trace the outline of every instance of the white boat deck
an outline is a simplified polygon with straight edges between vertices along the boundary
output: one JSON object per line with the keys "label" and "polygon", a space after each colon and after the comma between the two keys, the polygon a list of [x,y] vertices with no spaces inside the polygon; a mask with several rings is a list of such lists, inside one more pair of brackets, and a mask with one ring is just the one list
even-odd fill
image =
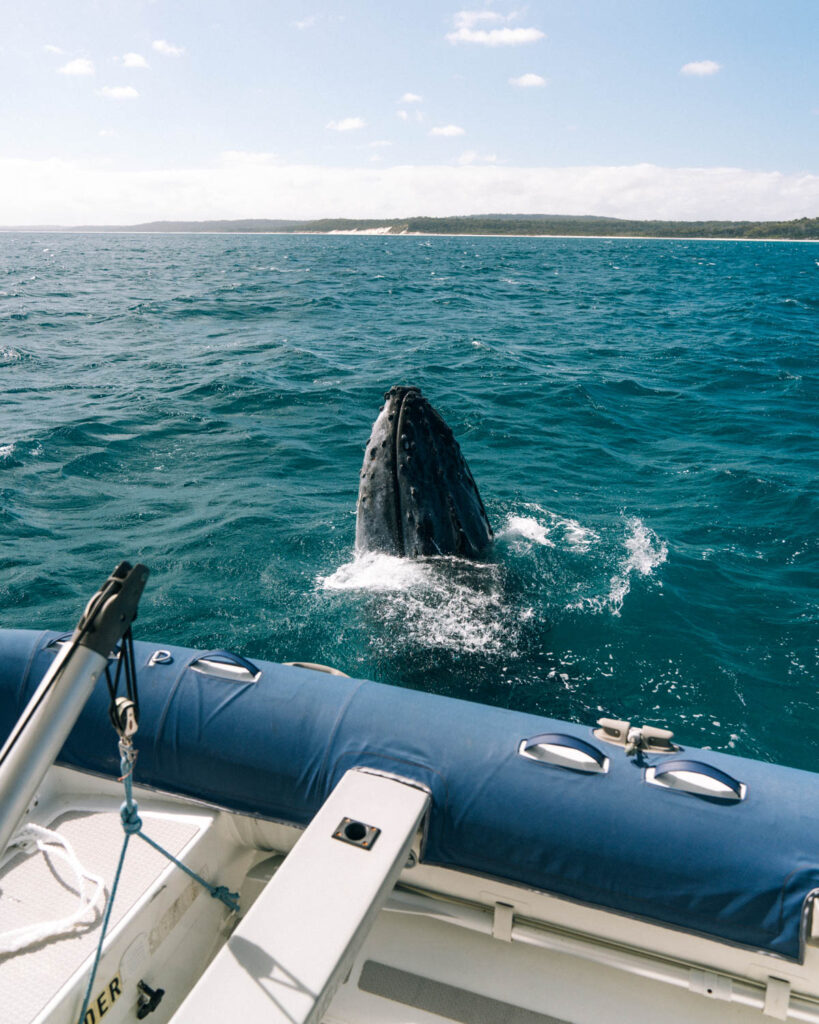
{"label": "white boat deck", "polygon": [[[293,1021],[333,1024],[618,1024],[640,1018],[671,1024],[759,1024],[770,1019],[819,1023],[819,935],[809,941],[803,965],[505,884],[423,864],[404,866],[428,797],[423,792],[391,779],[351,771],[356,791],[339,786],[306,831],[144,791],[136,792],[146,833],[212,882],[241,891],[242,915],[236,916],[140,838],[131,839],[86,1024],[124,1024],[135,1019],[139,980],[166,993],[147,1020],[149,1024]],[[0,958],[0,1019],[3,1024],[75,1024],[101,925],[100,910],[87,925],[21,953]],[[34,812],[36,821],[58,829],[70,842],[84,868],[102,875],[109,891],[122,844],[121,785],[65,769],[53,769]],[[12,854],[0,868],[0,932],[70,913],[77,903],[73,883],[57,858]],[[346,817],[383,829],[369,851],[338,842],[332,834]],[[110,1001],[105,994],[115,980],[120,998]]]}
{"label": "white boat deck", "polygon": [[[23,955],[0,957],[0,1003],[4,1024],[27,1024],[43,1011],[51,996],[66,984],[97,947],[104,903],[101,899],[96,914],[87,913],[87,924],[75,927],[70,934],[35,944]],[[3,911],[1,932],[70,915],[78,904],[73,873],[61,858],[34,853],[14,855],[0,872]],[[122,847],[124,833],[117,809],[104,811],[86,810],[66,811],[44,825],[60,833],[71,845],[84,869],[105,879],[107,897]],[[162,874],[174,869],[168,860],[137,837],[131,839],[109,925],[112,931],[145,894],[155,887]],[[177,857],[201,830],[199,823],[174,816],[149,814],[144,817],[146,832]]]}

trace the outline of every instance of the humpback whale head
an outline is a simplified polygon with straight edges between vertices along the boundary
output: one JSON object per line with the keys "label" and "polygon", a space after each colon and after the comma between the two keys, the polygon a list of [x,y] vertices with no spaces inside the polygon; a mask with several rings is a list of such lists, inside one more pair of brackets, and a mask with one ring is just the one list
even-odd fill
{"label": "humpback whale head", "polygon": [[393,387],[385,395],[385,404],[375,422],[366,448],[361,475],[357,510],[356,551],[379,551],[401,557],[456,555],[467,558],[479,558],[491,542],[493,535],[475,482],[450,428],[416,387]]}

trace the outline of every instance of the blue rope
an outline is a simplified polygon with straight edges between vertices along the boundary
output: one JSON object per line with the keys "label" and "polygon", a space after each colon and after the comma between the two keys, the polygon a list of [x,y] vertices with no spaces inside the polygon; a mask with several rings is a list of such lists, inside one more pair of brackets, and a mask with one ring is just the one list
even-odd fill
{"label": "blue rope", "polygon": [[130,837],[130,833],[126,832],[114,880],[103,919],[101,933],[96,952],[94,961],[85,992],[82,1008],[79,1019],[79,1024],[83,1024],[91,997],[92,990],[100,960],[105,936],[118,885],[123,864]]}
{"label": "blue rope", "polygon": [[220,900],[233,911],[239,912],[238,893],[230,892],[226,886],[213,886],[143,833],[137,830],[136,834],[156,850],[163,854],[178,867],[188,875],[208,890],[211,896]]}
{"label": "blue rope", "polygon": [[132,835],[137,835],[206,889],[212,897],[218,899],[234,912],[239,912],[238,893],[232,892],[225,886],[213,886],[141,831],[142,821],[138,814],[138,806],[132,796],[132,777],[136,753],[129,740],[120,740],[121,769],[126,798],[119,810],[125,836],[109,898],[105,909],[100,936],[92,968],[86,988],[78,1024],[84,1024],[85,1018],[102,952],[105,937],[129,841]]}
{"label": "blue rope", "polygon": [[238,893],[231,892],[226,886],[213,886],[157,843],[142,832],[142,822],[138,815],[138,806],[132,797],[132,777],[135,758],[135,753],[130,745],[123,745],[124,749],[121,762],[126,799],[121,808],[121,818],[126,835],[135,834],[159,852],[207,890],[213,898],[219,899],[232,911],[239,912]]}

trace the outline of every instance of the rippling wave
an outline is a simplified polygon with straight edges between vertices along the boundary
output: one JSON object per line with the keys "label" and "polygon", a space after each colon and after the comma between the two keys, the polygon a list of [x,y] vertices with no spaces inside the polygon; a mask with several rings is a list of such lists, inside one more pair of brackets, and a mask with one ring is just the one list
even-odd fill
{"label": "rippling wave", "polygon": [[[582,239],[58,234],[0,234],[0,525],[0,602],[3,626],[68,628],[87,596],[120,557],[144,560],[154,569],[137,627],[140,637],[205,647],[234,647],[251,656],[329,662],[352,674],[587,722],[603,714],[673,727],[683,740],[815,768],[818,633],[819,261],[815,244]],[[450,423],[468,459],[497,534],[487,561],[354,557],[355,506],[360,458],[384,390],[394,383],[417,383]]]}

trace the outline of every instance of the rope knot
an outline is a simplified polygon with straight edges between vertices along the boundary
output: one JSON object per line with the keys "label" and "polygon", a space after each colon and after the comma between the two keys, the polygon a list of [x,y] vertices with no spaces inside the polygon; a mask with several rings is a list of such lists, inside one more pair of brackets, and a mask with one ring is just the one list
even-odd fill
{"label": "rope knot", "polygon": [[211,896],[221,901],[230,909],[238,913],[240,909],[237,901],[239,896],[238,892],[232,892],[225,886],[218,886],[216,887],[211,887]]}
{"label": "rope knot", "polygon": [[138,814],[138,808],[136,802],[126,802],[121,805],[120,814],[124,831],[128,835],[135,834],[139,832],[142,826],[142,822]]}

